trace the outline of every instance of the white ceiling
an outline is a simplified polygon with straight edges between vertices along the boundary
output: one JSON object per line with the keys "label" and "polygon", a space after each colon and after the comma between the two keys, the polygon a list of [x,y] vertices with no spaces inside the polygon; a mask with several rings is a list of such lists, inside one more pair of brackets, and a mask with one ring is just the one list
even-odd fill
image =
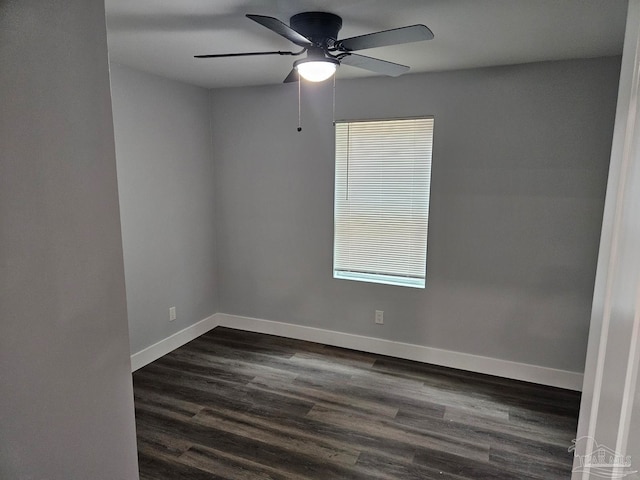
{"label": "white ceiling", "polygon": [[[419,23],[427,25],[436,37],[431,41],[367,50],[363,54],[411,66],[411,72],[425,72],[563,59],[616,55],[622,52],[627,0],[306,0],[106,0],[108,42],[111,61],[192,84],[210,88],[280,83],[290,71],[294,58],[285,56],[252,57],[220,59],[194,59],[192,55],[267,50],[296,50],[295,46],[266,28],[244,17],[248,13],[273,16],[287,23],[290,16],[305,11],[327,11],[343,17],[342,38]],[[341,65],[337,78],[347,78],[372,75],[366,71]]]}

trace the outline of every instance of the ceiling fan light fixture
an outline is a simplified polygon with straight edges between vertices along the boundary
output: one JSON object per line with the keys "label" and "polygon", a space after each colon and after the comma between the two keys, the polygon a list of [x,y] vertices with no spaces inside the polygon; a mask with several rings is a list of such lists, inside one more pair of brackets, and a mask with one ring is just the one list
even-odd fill
{"label": "ceiling fan light fixture", "polygon": [[324,58],[320,59],[316,58],[307,58],[294,62],[294,67],[298,72],[301,77],[311,82],[321,82],[328,79],[334,75],[339,64],[338,60],[331,58]]}

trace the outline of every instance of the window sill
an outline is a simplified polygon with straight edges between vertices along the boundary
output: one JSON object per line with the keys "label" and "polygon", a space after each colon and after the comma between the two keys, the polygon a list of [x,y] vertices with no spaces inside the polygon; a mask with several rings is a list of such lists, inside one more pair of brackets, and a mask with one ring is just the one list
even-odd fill
{"label": "window sill", "polygon": [[390,285],[425,289],[425,279],[376,274],[340,271],[334,271],[333,277],[336,279],[349,280]]}

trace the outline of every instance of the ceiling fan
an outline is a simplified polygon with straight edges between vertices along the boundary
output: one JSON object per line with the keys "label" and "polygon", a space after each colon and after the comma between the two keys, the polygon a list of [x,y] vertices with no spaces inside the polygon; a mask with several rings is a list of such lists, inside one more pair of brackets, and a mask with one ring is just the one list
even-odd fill
{"label": "ceiling fan", "polygon": [[342,26],[342,18],[334,14],[323,12],[302,12],[291,17],[288,25],[273,17],[259,15],[247,14],[248,18],[262,25],[303,48],[299,51],[272,51],[199,55],[194,58],[213,58],[270,55],[283,55],[298,56],[306,52],[306,57],[295,61],[292,69],[283,83],[298,82],[300,76],[310,81],[319,82],[330,78],[340,64],[356,67],[380,74],[391,76],[398,76],[409,70],[408,66],[353,53],[355,51],[379,47],[402,44],[433,39],[434,35],[427,26],[419,24],[338,40],[337,36]]}

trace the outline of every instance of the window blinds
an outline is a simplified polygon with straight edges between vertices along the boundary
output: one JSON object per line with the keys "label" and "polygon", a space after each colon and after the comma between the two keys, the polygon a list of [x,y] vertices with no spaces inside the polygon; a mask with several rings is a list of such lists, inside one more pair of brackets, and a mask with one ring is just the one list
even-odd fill
{"label": "window blinds", "polygon": [[343,122],[336,122],[336,160],[334,216],[334,277],[339,278],[424,288],[425,284],[430,181],[433,137],[433,117],[394,120]]}

